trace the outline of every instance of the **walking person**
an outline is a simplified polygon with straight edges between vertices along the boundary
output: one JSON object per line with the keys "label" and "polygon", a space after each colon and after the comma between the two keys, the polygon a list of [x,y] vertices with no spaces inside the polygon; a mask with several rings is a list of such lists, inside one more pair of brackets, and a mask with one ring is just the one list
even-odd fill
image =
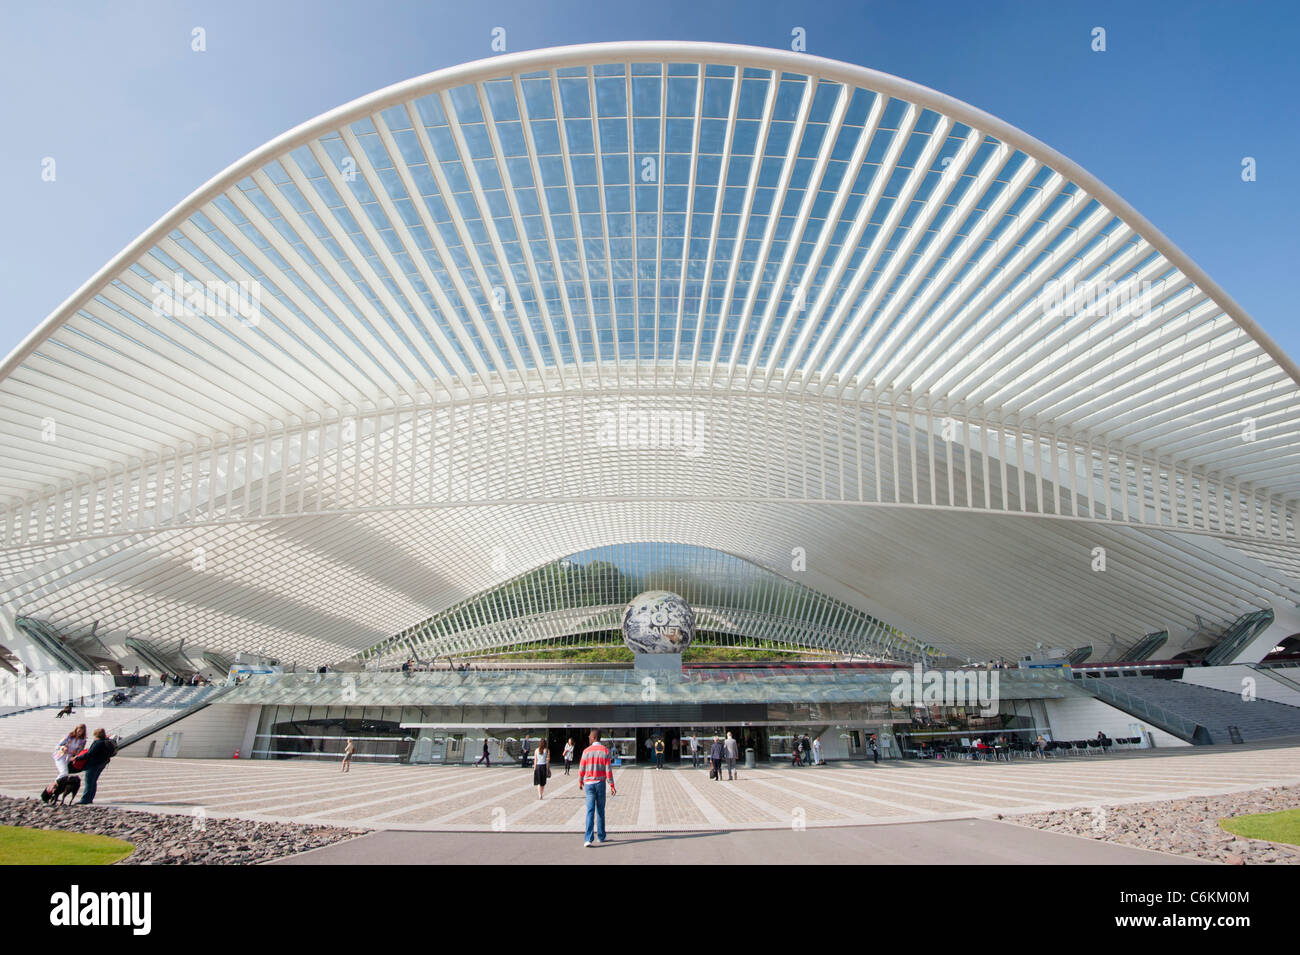
{"label": "walking person", "polygon": [[534,753],[534,774],[533,781],[538,790],[539,800],[543,798],[546,783],[550,776],[549,759],[549,750],[547,740],[544,737],[540,738]]}
{"label": "walking person", "polygon": [[814,765],[823,765],[821,750],[822,746],[820,736],[812,742]]}
{"label": "walking person", "polygon": [[724,750],[729,780],[734,780],[736,775],[736,766],[738,755],[738,741],[733,737],[732,733],[728,730],[724,746]]}
{"label": "walking person", "polygon": [[567,741],[563,750],[564,768],[564,775],[569,775],[574,753],[574,743],[571,737]]}
{"label": "walking person", "polygon": [[721,781],[721,768],[724,755],[724,747],[719,737],[715,735],[712,742],[709,755],[711,766],[711,771],[710,778]]}
{"label": "walking person", "polygon": [[606,840],[605,817],[606,787],[610,796],[616,794],[609,750],[600,741],[600,730],[591,730],[589,737],[589,746],[584,749],[579,766],[578,783],[584,794],[586,809],[584,847],[590,847],[596,843],[603,844]]}
{"label": "walking person", "polygon": [[341,770],[344,774],[350,772],[350,767],[353,756],[355,752],[355,747],[353,739],[349,738],[346,742],[343,752],[343,757]]}
{"label": "walking person", "polygon": [[68,761],[87,748],[86,732],[87,732],[85,724],[79,724],[73,730],[69,732],[59,744],[53,754],[53,758],[59,776],[68,775]]}
{"label": "walking person", "polygon": [[116,742],[107,738],[104,728],[97,728],[93,734],[93,739],[86,758],[85,769],[85,784],[84,793],[78,804],[88,805],[92,804],[97,791],[98,778],[111,759],[117,753]]}
{"label": "walking person", "polygon": [[689,740],[689,748],[692,760],[693,768],[699,768],[701,756],[700,758],[699,742],[696,735],[693,732]]}
{"label": "walking person", "polygon": [[487,768],[490,768],[490,759],[488,741],[486,737],[483,742],[482,753],[478,761],[476,761],[475,766],[486,763]]}
{"label": "walking person", "polygon": [[870,749],[873,755],[873,763],[878,764],[880,760],[880,754],[879,745],[876,734],[872,734],[870,738]]}
{"label": "walking person", "polygon": [[654,756],[654,764],[656,769],[664,769],[664,740],[660,737],[656,737],[653,748]]}

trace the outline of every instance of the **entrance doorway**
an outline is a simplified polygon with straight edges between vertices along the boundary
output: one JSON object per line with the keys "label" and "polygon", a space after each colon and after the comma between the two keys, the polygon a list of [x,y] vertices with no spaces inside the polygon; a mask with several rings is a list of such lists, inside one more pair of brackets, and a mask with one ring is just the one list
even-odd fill
{"label": "entrance doorway", "polygon": [[679,763],[681,758],[681,744],[682,736],[681,727],[639,727],[635,730],[637,761],[637,765],[654,766],[654,740],[662,739],[664,746],[664,765]]}
{"label": "entrance doorway", "polygon": [[583,751],[589,743],[590,728],[553,728],[548,731],[548,744],[553,773],[558,766],[559,772],[563,772],[563,753],[567,740],[572,739],[574,744],[573,767],[571,772],[575,774]]}

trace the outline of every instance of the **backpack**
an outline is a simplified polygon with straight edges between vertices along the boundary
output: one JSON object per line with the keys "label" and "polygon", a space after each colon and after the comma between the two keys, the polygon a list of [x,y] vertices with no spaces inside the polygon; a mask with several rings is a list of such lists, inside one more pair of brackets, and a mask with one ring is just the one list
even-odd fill
{"label": "backpack", "polygon": [[[68,763],[69,772],[81,772],[85,770],[89,753],[89,746],[70,759]],[[117,754],[117,744],[115,740],[107,738],[103,740],[105,754],[105,763]]]}

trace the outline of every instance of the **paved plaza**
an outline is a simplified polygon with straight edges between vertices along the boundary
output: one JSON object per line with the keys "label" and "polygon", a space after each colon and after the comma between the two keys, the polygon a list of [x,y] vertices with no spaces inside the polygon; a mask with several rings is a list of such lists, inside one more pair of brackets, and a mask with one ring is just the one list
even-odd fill
{"label": "paved plaza", "polygon": [[[1300,782],[1300,746],[1270,747],[1260,745],[1172,750],[1136,755],[1006,763],[974,763],[965,761],[842,763],[816,768],[768,767],[742,771],[737,781],[712,782],[705,771],[685,766],[663,770],[629,768],[616,771],[617,794],[607,805],[611,833],[818,829],[998,817],[1038,811],[1223,793]],[[532,772],[518,767],[356,766],[345,776],[336,765],[298,761],[175,760],[121,757],[113,761],[100,781],[99,805],[189,814],[201,808],[207,816],[302,822],[372,829],[478,832],[576,833],[581,830],[584,807],[576,777],[557,772],[541,801],[531,785]],[[53,763],[43,754],[0,749],[0,793],[33,797],[52,779]]]}
{"label": "paved plaza", "polygon": [[342,843],[289,856],[270,863],[276,865],[455,864],[748,865],[767,864],[1000,865],[1204,865],[1203,860],[1096,841],[987,820],[959,820],[860,827],[701,832],[612,832],[607,843],[585,850],[579,833],[374,832]]}

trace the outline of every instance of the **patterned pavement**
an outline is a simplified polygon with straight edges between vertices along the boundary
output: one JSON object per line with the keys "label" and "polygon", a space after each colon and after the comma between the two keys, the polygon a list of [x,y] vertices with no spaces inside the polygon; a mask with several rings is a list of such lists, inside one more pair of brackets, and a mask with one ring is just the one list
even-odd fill
{"label": "patterned pavement", "polygon": [[[819,768],[765,767],[741,771],[738,781],[711,782],[704,770],[631,768],[615,771],[618,794],[607,802],[610,831],[694,831],[849,826],[959,819],[1222,793],[1300,782],[1300,747],[1237,746],[1134,755],[1009,763],[929,762],[841,763]],[[528,771],[515,767],[380,766],[357,765],[346,776],[333,764],[273,761],[181,760],[120,757],[109,765],[100,782],[100,804],[169,812],[317,823],[374,829],[456,831],[580,832],[585,805],[574,775],[555,774],[540,801]],[[0,749],[0,792],[12,796],[35,796],[53,777],[53,762],[43,754]]]}

